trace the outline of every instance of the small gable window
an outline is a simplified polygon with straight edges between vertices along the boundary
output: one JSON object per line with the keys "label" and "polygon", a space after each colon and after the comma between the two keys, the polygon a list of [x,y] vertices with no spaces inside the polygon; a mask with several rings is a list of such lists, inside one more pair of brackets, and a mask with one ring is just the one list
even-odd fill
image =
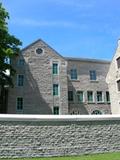
{"label": "small gable window", "polygon": [[43,53],[43,49],[41,48],[37,48],[36,51],[37,54],[42,54]]}

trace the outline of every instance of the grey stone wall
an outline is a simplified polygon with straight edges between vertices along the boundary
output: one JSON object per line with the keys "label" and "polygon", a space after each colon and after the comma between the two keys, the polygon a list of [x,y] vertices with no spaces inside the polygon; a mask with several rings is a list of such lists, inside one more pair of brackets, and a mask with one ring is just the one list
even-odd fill
{"label": "grey stone wall", "polygon": [[[50,47],[44,42],[42,40],[38,40],[23,50],[21,54],[13,60],[13,65],[16,69],[17,73],[14,79],[14,88],[10,88],[9,92],[8,103],[8,108],[7,113],[11,114],[15,113],[30,114],[53,114],[53,108],[54,106],[58,106],[60,111],[60,114],[68,114],[68,96],[67,75],[67,63],[62,56],[61,56]],[[19,112],[16,108],[16,101],[17,97],[23,97],[24,103],[23,110]],[[57,75],[53,75],[52,72],[52,63],[55,62],[59,64],[59,74]],[[17,75],[19,74],[23,74],[24,76],[24,85],[22,86],[17,86]],[[59,85],[59,95],[57,96],[53,96],[53,85],[54,83]],[[24,58],[25,62],[24,66],[20,66],[19,67],[18,62],[20,58]],[[37,54],[35,50],[39,48],[43,49],[43,53],[41,54]]]}
{"label": "grey stone wall", "polygon": [[106,79],[107,84],[108,82],[109,92],[110,90],[111,104],[111,110],[112,114],[120,114],[120,91],[118,90],[117,81],[119,81],[120,79],[120,69],[117,64],[117,60],[120,56],[120,40],[118,40],[118,45],[116,49],[115,53],[111,62],[108,73]]}
{"label": "grey stone wall", "polygon": [[55,119],[51,119],[45,120],[44,118],[36,121],[35,119],[27,120],[15,120],[9,119],[8,121],[4,119],[2,121],[0,118],[0,158],[13,157],[36,157],[55,156],[76,155],[85,154],[98,153],[109,152],[120,151],[120,118],[116,120],[112,120],[111,118],[107,120],[103,120],[99,119],[95,120],[90,119],[86,120],[83,117],[83,120],[72,118],[67,120],[63,119],[53,120]]}
{"label": "grey stone wall", "polygon": [[[107,61],[87,59],[64,58],[42,40],[38,40],[33,43],[21,51],[21,54],[15,58],[12,62],[12,64],[16,70],[16,74],[14,78],[14,88],[9,89],[7,113],[12,114],[17,114],[15,113],[22,114],[53,114],[53,110],[54,106],[59,106],[59,114],[88,114],[92,114],[93,111],[98,110],[103,114],[110,114],[111,112],[110,103],[106,102],[105,94],[108,90],[108,86],[105,80],[108,69],[110,64],[111,63]],[[76,94],[77,90],[84,91],[84,102],[81,104],[78,102]],[[76,67],[78,75],[78,80],[70,80],[70,70]],[[52,75],[52,63],[57,62],[59,66],[59,75]],[[17,97],[23,97],[23,110],[17,110],[16,104]],[[24,86],[17,86],[17,77],[20,73],[24,75]],[[102,91],[103,95],[104,101],[99,103],[96,102],[96,91]],[[89,70],[95,70],[97,75],[97,81],[90,81],[89,74]],[[93,91],[95,101],[91,103],[88,103],[87,98],[87,91]],[[59,96],[53,96],[53,84],[59,84]],[[74,90],[74,100],[72,103],[68,101],[68,90]],[[24,58],[25,62],[24,66],[19,66],[18,61]],[[39,48],[43,50],[43,54],[37,54],[35,50]]]}
{"label": "grey stone wall", "polygon": [[[106,91],[109,91],[108,86],[105,79],[110,65],[110,63],[109,61],[105,61],[88,59],[72,59],[68,58],[68,90],[72,90],[74,93],[74,101],[70,102],[69,103],[69,112],[71,115],[74,111],[75,114],[91,114],[94,110],[98,110],[102,112],[102,114],[109,114],[111,113],[110,102],[109,104],[106,100]],[[84,95],[84,102],[81,104],[78,102],[76,93],[78,92],[76,91],[83,91]],[[77,69],[78,79],[76,80],[71,80],[70,74],[70,70],[72,69],[75,68]],[[90,103],[88,102],[87,97],[87,91],[93,91],[93,96],[94,102]],[[97,91],[102,91],[103,95],[103,102],[99,103],[98,101],[97,103],[97,94],[96,96]],[[92,81],[90,80],[90,76],[89,71],[92,70],[96,71],[96,80]]]}

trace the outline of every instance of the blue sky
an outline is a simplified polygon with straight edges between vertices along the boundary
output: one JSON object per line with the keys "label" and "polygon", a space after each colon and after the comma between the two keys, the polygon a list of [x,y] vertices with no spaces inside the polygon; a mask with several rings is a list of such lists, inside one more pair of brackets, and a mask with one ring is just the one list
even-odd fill
{"label": "blue sky", "polygon": [[20,39],[23,43],[23,48],[27,45],[40,38],[42,39],[63,56],[72,57],[79,57],[99,59],[106,59],[111,60],[117,46],[117,41],[120,37],[120,0],[0,0],[5,8],[6,8],[10,15],[9,26],[9,30],[11,34],[13,34]]}

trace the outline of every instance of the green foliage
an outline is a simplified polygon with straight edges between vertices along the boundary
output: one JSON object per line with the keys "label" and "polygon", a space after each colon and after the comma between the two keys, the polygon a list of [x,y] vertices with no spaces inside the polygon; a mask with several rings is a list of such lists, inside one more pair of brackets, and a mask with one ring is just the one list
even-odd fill
{"label": "green foliage", "polygon": [[[12,79],[15,73],[15,70],[10,63],[5,63],[5,58],[10,58],[10,59],[17,55],[17,53],[18,55],[20,50],[19,46],[22,44],[21,41],[9,33],[8,27],[8,23],[7,22],[9,19],[9,15],[8,13],[2,5],[0,2],[0,86],[2,86],[2,87],[7,84],[8,85],[13,86],[13,84]],[[9,70],[10,71],[10,75],[6,75],[6,70]]]}
{"label": "green foliage", "polygon": [[[76,156],[62,157],[58,157],[44,158],[22,158],[14,159],[15,160],[120,160],[120,152],[115,152],[117,153],[112,153],[98,154],[85,155],[81,156]],[[8,160],[13,160],[12,158]],[[7,160],[9,159],[5,159],[3,160]]]}

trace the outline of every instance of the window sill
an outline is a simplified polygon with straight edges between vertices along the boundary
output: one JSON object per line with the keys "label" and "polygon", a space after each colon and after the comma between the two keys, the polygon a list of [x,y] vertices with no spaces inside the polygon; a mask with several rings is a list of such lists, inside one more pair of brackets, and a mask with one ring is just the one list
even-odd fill
{"label": "window sill", "polygon": [[90,80],[91,83],[98,83],[100,81],[96,80]]}
{"label": "window sill", "polygon": [[111,104],[111,102],[106,102],[106,104]]}
{"label": "window sill", "polygon": [[87,102],[87,104],[95,104],[95,102]]}
{"label": "window sill", "polygon": [[77,82],[81,81],[78,79],[70,79],[70,81]]}
{"label": "window sill", "polygon": [[59,76],[59,74],[51,74],[54,76]]}
{"label": "window sill", "polygon": [[104,104],[106,102],[95,102],[98,104]]}

